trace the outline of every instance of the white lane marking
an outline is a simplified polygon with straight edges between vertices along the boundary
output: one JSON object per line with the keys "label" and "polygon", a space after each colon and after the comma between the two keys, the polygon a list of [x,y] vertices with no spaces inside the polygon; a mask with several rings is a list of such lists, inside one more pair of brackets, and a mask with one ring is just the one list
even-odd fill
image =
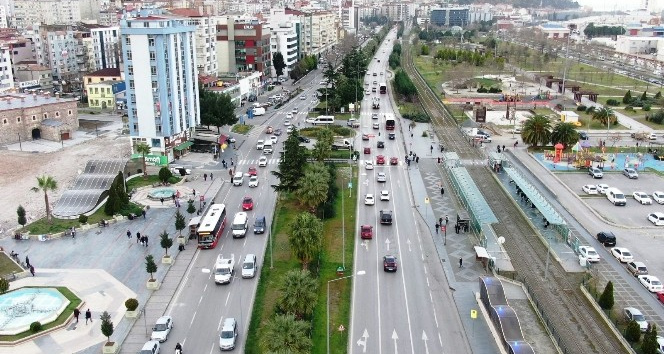
{"label": "white lane marking", "polygon": [[228,306],[228,304],[230,297],[231,293],[230,291],[227,295],[227,297],[225,302],[225,306]]}
{"label": "white lane marking", "polygon": [[[189,277],[193,268],[191,265],[187,270],[184,277],[183,278],[180,283],[179,288],[176,293],[168,309],[167,310],[166,315],[171,315],[173,308],[174,304],[176,304],[183,290],[184,286],[181,286],[187,283],[189,279]],[[199,252],[195,251],[195,255],[190,264],[195,264],[197,259],[200,254]]]}

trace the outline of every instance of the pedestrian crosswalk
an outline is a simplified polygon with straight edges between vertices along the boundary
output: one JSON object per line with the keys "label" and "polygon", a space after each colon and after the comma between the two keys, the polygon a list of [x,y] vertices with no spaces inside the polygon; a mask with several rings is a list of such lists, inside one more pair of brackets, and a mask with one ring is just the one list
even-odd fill
{"label": "pedestrian crosswalk", "polygon": [[[243,165],[256,166],[258,165],[259,159],[242,159],[238,161],[237,161],[236,165]],[[279,158],[271,158],[273,159],[268,159],[268,165],[276,164],[279,162]]]}

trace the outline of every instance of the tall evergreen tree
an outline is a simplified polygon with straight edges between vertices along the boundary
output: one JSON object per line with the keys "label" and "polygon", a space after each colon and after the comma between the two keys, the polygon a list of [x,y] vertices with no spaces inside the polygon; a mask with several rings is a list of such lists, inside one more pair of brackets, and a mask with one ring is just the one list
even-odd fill
{"label": "tall evergreen tree", "polygon": [[276,52],[273,56],[272,58],[273,66],[275,69],[277,77],[281,77],[284,73],[284,69],[286,66],[283,55],[281,52]]}
{"label": "tall evergreen tree", "polygon": [[641,350],[643,354],[657,354],[659,346],[657,340],[657,327],[655,323],[650,323],[644,335],[643,342],[641,346]]}
{"label": "tall evergreen tree", "polygon": [[598,302],[601,308],[605,310],[609,310],[613,308],[614,304],[613,285],[612,281],[609,281],[600,297]]}
{"label": "tall evergreen tree", "polygon": [[622,100],[623,103],[626,104],[630,104],[632,100],[631,90],[628,90],[625,94]]}
{"label": "tall evergreen tree", "polygon": [[297,129],[293,129],[284,143],[284,150],[278,164],[278,169],[272,172],[279,180],[279,184],[271,186],[277,191],[292,191],[297,189],[299,180],[303,177],[307,163],[306,148],[300,145],[300,142],[298,138],[299,134]]}

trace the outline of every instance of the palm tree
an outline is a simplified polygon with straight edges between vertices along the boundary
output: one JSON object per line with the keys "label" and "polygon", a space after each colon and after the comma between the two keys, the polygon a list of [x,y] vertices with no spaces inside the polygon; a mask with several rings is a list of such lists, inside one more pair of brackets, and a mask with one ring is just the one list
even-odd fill
{"label": "palm tree", "polygon": [[302,264],[302,268],[306,269],[309,263],[320,250],[323,227],[322,222],[312,214],[305,211],[304,213],[298,214],[294,221],[290,224],[291,232],[289,239],[291,250]]}
{"label": "palm tree", "polygon": [[145,143],[138,143],[135,147],[137,153],[141,154],[142,156],[143,168],[143,174],[145,178],[147,178],[147,174],[146,155],[148,154],[152,151],[151,150],[150,146]]}
{"label": "palm tree", "polygon": [[597,110],[592,113],[592,119],[600,121],[602,125],[606,126],[608,121],[610,121],[613,125],[617,119],[615,113],[611,108],[604,107],[598,110]]}
{"label": "palm tree", "polygon": [[308,169],[298,184],[298,189],[295,191],[301,204],[305,205],[311,212],[315,212],[316,208],[327,199],[329,187],[329,172],[323,164],[319,163],[313,163]]}
{"label": "palm tree", "polygon": [[546,116],[539,115],[535,115],[525,121],[523,128],[522,134],[522,138],[524,143],[532,145],[533,147],[537,147],[540,144],[544,145],[550,142],[551,124],[549,120]]}
{"label": "palm tree", "polygon": [[261,347],[264,352],[286,352],[296,354],[302,354],[309,353],[313,344],[307,333],[309,325],[306,321],[297,320],[293,314],[288,314],[284,315],[277,315],[265,324],[263,331],[264,335],[261,338]]}
{"label": "palm tree", "polygon": [[294,314],[296,318],[301,319],[312,314],[317,300],[317,289],[318,285],[316,281],[308,270],[291,270],[284,275],[281,285],[281,296],[278,302],[278,307],[282,312]]}
{"label": "palm tree", "polygon": [[551,133],[551,141],[554,145],[561,142],[564,146],[566,148],[576,143],[579,139],[579,134],[575,127],[572,123],[565,122],[561,122],[556,125],[553,129]]}
{"label": "palm tree", "polygon": [[49,201],[48,196],[48,192],[57,190],[57,181],[51,176],[45,175],[41,177],[37,177],[38,185],[37,187],[32,187],[31,190],[35,192],[44,191],[44,197],[46,209],[47,219],[50,223],[51,219],[51,213]]}

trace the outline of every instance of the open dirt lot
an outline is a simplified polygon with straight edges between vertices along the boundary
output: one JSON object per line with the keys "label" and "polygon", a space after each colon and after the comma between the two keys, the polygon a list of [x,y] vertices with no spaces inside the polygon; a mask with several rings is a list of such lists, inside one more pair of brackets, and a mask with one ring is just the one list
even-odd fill
{"label": "open dirt lot", "polygon": [[[33,152],[5,150],[0,150],[0,165],[2,169],[0,173],[0,185],[2,189],[0,196],[0,237],[6,237],[10,235],[12,230],[18,226],[16,210],[19,205],[23,205],[26,210],[28,222],[45,216],[45,207],[43,193],[34,193],[29,189],[37,185],[36,176],[47,175],[54,177],[58,184],[58,190],[49,194],[49,202],[54,205],[58,198],[74,180],[78,173],[83,170],[88,160],[93,159],[128,157],[129,153],[129,146],[128,137],[120,135],[120,130],[107,125],[105,130],[98,137],[87,140],[81,139],[80,143],[50,152]],[[24,150],[31,150],[25,147],[25,143]]]}

